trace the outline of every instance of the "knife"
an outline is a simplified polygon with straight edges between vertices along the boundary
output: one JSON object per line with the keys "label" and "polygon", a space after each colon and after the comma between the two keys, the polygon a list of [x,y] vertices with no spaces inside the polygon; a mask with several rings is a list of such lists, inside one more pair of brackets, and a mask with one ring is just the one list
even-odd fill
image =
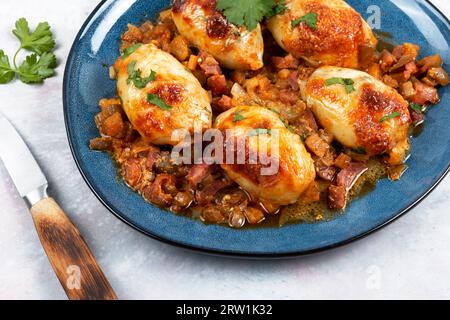
{"label": "knife", "polygon": [[74,300],[113,300],[117,299],[116,295],[90,250],[78,230],[55,201],[47,195],[47,180],[27,146],[11,123],[0,113],[0,156],[17,189],[29,208],[38,234],[43,247],[54,270],[69,299]]}

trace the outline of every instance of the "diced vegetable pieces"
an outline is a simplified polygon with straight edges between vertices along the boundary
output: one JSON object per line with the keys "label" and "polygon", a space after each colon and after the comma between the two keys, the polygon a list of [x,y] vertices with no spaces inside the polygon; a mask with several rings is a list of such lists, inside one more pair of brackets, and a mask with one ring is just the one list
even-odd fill
{"label": "diced vegetable pieces", "polygon": [[305,142],[306,145],[309,150],[319,157],[323,157],[329,149],[331,147],[324,140],[320,138],[318,134],[313,134],[308,137]]}

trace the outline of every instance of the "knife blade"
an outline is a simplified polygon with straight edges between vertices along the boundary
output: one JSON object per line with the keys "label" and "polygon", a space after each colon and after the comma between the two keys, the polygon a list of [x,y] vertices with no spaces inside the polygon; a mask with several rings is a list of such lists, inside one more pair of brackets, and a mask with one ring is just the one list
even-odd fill
{"label": "knife blade", "polygon": [[38,235],[51,264],[69,299],[78,300],[113,300],[118,299],[116,295],[79,231],[70,220],[53,198],[47,196],[48,182],[40,167],[25,143],[11,123],[0,113],[0,157],[20,194],[28,204]]}
{"label": "knife blade", "polygon": [[17,189],[28,205],[29,208],[48,195],[46,193],[48,184],[47,180],[38,164],[31,153],[29,149],[21,137],[9,121],[0,113],[0,158],[3,162]]}

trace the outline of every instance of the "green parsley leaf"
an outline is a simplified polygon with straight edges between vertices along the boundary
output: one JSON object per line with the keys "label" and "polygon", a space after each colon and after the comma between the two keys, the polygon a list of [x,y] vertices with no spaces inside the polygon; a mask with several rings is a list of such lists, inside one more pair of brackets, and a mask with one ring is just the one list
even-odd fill
{"label": "green parsley leaf", "polygon": [[279,118],[280,120],[283,124],[291,133],[295,133],[295,130],[290,126],[286,120],[281,117],[281,115],[279,115]]}
{"label": "green parsley leaf", "polygon": [[47,22],[43,22],[39,23],[35,30],[31,33],[27,20],[24,18],[22,18],[17,21],[15,25],[16,29],[13,30],[14,35],[20,40],[21,44],[21,48],[37,53],[39,56],[54,49],[55,47],[55,42],[53,38],[53,35]]}
{"label": "green parsley leaf", "polygon": [[420,114],[424,113],[423,112],[423,106],[419,104],[415,103],[411,103],[410,106],[411,109]]}
{"label": "green parsley leaf", "polygon": [[250,131],[249,136],[252,137],[267,134],[267,135],[271,135],[271,129],[266,129],[258,128]]}
{"label": "green parsley leaf", "polygon": [[315,30],[317,30],[317,28],[318,14],[314,12],[311,12],[299,18],[292,21],[291,23],[293,28],[297,27],[299,25],[303,22],[312,29]]}
{"label": "green parsley leaf", "polygon": [[286,0],[281,0],[273,7],[271,12],[265,16],[268,19],[276,15],[281,14],[287,11],[288,9],[288,7],[286,5]]}
{"label": "green parsley leaf", "polygon": [[392,119],[398,117],[402,116],[401,115],[400,112],[395,112],[391,114],[386,116],[382,117],[379,122],[382,123],[387,120]]}
{"label": "green parsley leaf", "polygon": [[251,31],[255,29],[260,21],[262,21],[264,17],[269,16],[273,12],[272,10],[277,4],[275,0],[232,0],[234,1],[226,0],[217,0],[216,8],[223,12],[229,22],[238,26],[245,25],[248,30]]}
{"label": "green parsley leaf", "polygon": [[339,84],[345,86],[347,93],[351,93],[355,91],[356,90],[353,85],[354,85],[354,81],[352,79],[342,78],[330,78],[325,81],[325,85],[328,86]]}
{"label": "green parsley leaf", "polygon": [[56,65],[56,56],[52,53],[48,52],[43,54],[39,59],[37,54],[33,54],[26,57],[26,59],[19,68],[18,71],[21,81],[28,84],[33,83],[41,83],[45,79],[50,77],[54,75],[55,73],[54,69]]}
{"label": "green parsley leaf", "polygon": [[161,109],[164,110],[171,110],[173,107],[169,105],[157,95],[155,94],[148,94],[147,98],[147,102],[148,102],[157,106]]}
{"label": "green parsley leaf", "polygon": [[140,69],[136,69],[136,61],[133,61],[129,63],[128,68],[128,75],[127,84],[133,82],[136,88],[142,89],[146,87],[148,83],[154,81],[156,76],[156,74],[152,69],[149,76],[145,78],[144,79],[141,75],[141,71]]}
{"label": "green parsley leaf", "polygon": [[3,50],[0,50],[0,84],[5,84],[10,82],[14,79],[15,75],[15,72],[11,67],[8,56],[5,54]]}
{"label": "green parsley leaf", "polygon": [[245,117],[238,112],[240,111],[237,111],[234,113],[233,122],[237,122],[241,121],[245,119]]}
{"label": "green parsley leaf", "polygon": [[[55,42],[49,24],[46,22],[39,23],[35,30],[31,32],[28,22],[25,18],[20,18],[16,23],[13,33],[20,41],[20,46],[13,57],[11,66],[8,56],[0,49],[0,84],[8,83],[14,79],[17,74],[21,81],[28,84],[42,83],[44,79],[51,77],[55,74],[54,70],[57,63],[56,58],[52,51],[55,47]],[[18,54],[23,48],[34,53],[26,57],[26,58],[19,67],[16,61]]]}
{"label": "green parsley leaf", "polygon": [[133,53],[140,47],[142,46],[142,43],[137,43],[129,47],[124,50],[122,55],[122,59],[125,59]]}

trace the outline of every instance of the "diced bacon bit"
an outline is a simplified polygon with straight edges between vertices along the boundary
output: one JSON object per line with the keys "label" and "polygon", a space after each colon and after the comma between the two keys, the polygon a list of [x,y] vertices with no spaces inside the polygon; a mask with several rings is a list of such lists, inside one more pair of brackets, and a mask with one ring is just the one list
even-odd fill
{"label": "diced bacon bit", "polygon": [[413,61],[405,65],[405,69],[404,73],[405,79],[410,79],[412,75],[416,74],[418,72],[418,68],[415,62]]}
{"label": "diced bacon bit", "polygon": [[359,46],[359,53],[358,55],[359,67],[363,69],[368,67],[369,64],[372,63],[375,57],[375,50],[376,50],[375,46],[374,46],[370,44],[364,44]]}
{"label": "diced bacon bit", "polygon": [[306,122],[309,128],[313,130],[314,131],[318,131],[319,128],[316,120],[312,111],[308,108],[306,108],[302,116],[302,117]]}
{"label": "diced bacon bit", "polygon": [[140,135],[138,133],[128,121],[126,121],[125,124],[126,128],[123,140],[126,142],[131,143],[135,141]]}
{"label": "diced bacon bit", "polygon": [[340,186],[330,185],[328,189],[328,201],[330,209],[335,210],[342,210],[346,207],[346,203],[347,199],[346,198],[347,192],[345,188],[345,187]]}
{"label": "diced bacon bit", "polygon": [[173,195],[167,192],[167,190],[175,188],[176,180],[173,175],[165,174],[161,174],[156,177],[154,182],[143,190],[143,194],[144,198],[153,203],[159,206],[170,206],[173,201]]}
{"label": "diced bacon bit", "polygon": [[426,57],[418,61],[417,64],[420,68],[419,72],[420,74],[424,74],[431,68],[441,67],[442,65],[442,60],[440,56],[441,55],[436,54],[438,55],[430,56]]}
{"label": "diced bacon bit", "polygon": [[142,176],[142,169],[140,164],[140,160],[136,158],[131,158],[126,161],[123,165],[123,176],[128,185],[133,188],[136,188],[139,183]]}
{"label": "diced bacon bit", "polygon": [[241,85],[245,82],[246,78],[246,76],[245,72],[241,71],[234,71],[231,75],[231,77],[232,81]]}
{"label": "diced bacon bit", "polygon": [[169,52],[170,50],[170,44],[172,36],[172,31],[168,25],[162,24],[154,27],[153,32],[153,39],[157,41],[159,44],[162,50]]}
{"label": "diced bacon bit", "polygon": [[316,162],[317,167],[332,167],[334,164],[336,156],[334,150],[330,148],[326,151],[326,152],[324,156],[317,159]]}
{"label": "diced bacon bit", "polygon": [[417,80],[415,81],[414,82],[414,89],[416,90],[416,94],[412,97],[412,102],[423,105],[429,103],[435,104],[439,102],[439,96],[436,88],[427,85]]}
{"label": "diced bacon bit", "polygon": [[316,202],[320,201],[320,190],[318,185],[315,181],[313,182],[312,182],[305,192],[301,197],[300,201],[304,204],[307,204]]}
{"label": "diced bacon bit", "polygon": [[187,60],[191,53],[188,42],[183,36],[179,35],[178,34],[170,43],[170,53],[176,57],[179,61],[183,61]]}
{"label": "diced bacon bit", "polygon": [[199,205],[205,205],[213,201],[216,194],[221,190],[229,186],[233,183],[231,180],[226,179],[222,179],[220,180],[216,180],[210,184],[206,186],[203,190],[199,191],[196,192],[195,197],[196,200]]}
{"label": "diced bacon bit", "polygon": [[323,167],[317,169],[317,175],[322,179],[326,181],[332,182],[335,178],[337,173],[337,168],[335,167]]}
{"label": "diced bacon bit", "polygon": [[120,112],[115,112],[114,114],[109,117],[105,119],[101,125],[101,131],[104,135],[118,138],[123,137],[125,126]]}
{"label": "diced bacon bit", "polygon": [[155,147],[152,147],[149,151],[147,155],[146,166],[148,169],[152,170],[154,165],[158,159],[160,154],[160,152],[159,148]]}
{"label": "diced bacon bit", "polygon": [[192,71],[193,75],[195,76],[202,86],[204,86],[206,83],[207,82],[207,78],[205,74],[202,70],[197,69]]}
{"label": "diced bacon bit", "polygon": [[289,89],[284,89],[279,92],[279,100],[284,104],[290,105],[294,105],[298,100],[298,93],[295,92]]}
{"label": "diced bacon bit", "polygon": [[356,182],[368,169],[367,165],[360,163],[356,162],[352,162],[348,167],[340,171],[337,177],[336,181],[338,186],[342,186],[343,187],[348,191],[353,187]]}
{"label": "diced bacon bit", "polygon": [[218,100],[217,104],[219,108],[223,111],[226,111],[232,108],[233,108],[233,99],[226,95],[224,95]]}
{"label": "diced bacon bit", "polygon": [[[137,43],[142,42],[143,38],[143,34],[141,30],[135,26],[130,24],[128,24],[128,29],[121,37],[122,41],[129,44],[130,47],[133,43]],[[121,48],[124,49],[126,48]]]}
{"label": "diced bacon bit", "polygon": [[192,189],[196,190],[199,183],[200,184],[211,172],[211,165],[203,164],[196,164],[191,167],[191,168],[188,175],[188,179],[189,183],[192,188]]}
{"label": "diced bacon bit", "polygon": [[398,81],[393,78],[392,77],[388,75],[384,75],[383,77],[383,81],[386,85],[391,87],[394,88],[398,88],[399,86],[399,85]]}
{"label": "diced bacon bit", "polygon": [[299,65],[299,60],[295,58],[290,54],[286,55],[288,56],[282,57],[272,57],[272,62],[277,69],[297,69]]}
{"label": "diced bacon bit", "polygon": [[207,81],[208,87],[212,92],[214,96],[220,96],[226,94],[228,91],[228,87],[226,79],[224,75],[214,75],[210,77],[209,77]]}
{"label": "diced bacon bit", "polygon": [[323,139],[326,143],[331,144],[334,140],[334,135],[331,133],[323,129],[320,129],[319,131],[319,135],[321,139]]}
{"label": "diced bacon bit", "polygon": [[436,81],[436,83],[442,86],[447,86],[449,83],[449,76],[447,72],[441,67],[432,67],[434,68],[430,68],[427,73],[427,77]]}
{"label": "diced bacon bit", "polygon": [[244,210],[244,214],[248,222],[253,225],[258,224],[265,220],[265,216],[262,210],[256,208],[250,207],[246,207]]}
{"label": "diced bacon bit", "polygon": [[192,71],[196,69],[198,65],[198,56],[194,55],[191,55],[188,61],[187,67]]}
{"label": "diced bacon bit", "polygon": [[112,146],[112,139],[109,137],[103,137],[101,138],[95,138],[90,141],[90,145],[89,146],[91,150],[100,151],[110,151]]}
{"label": "diced bacon bit", "polygon": [[341,210],[345,208],[347,200],[347,195],[348,193],[357,181],[368,169],[367,165],[360,163],[354,162],[350,163],[348,167],[340,171],[336,179],[336,185],[330,185],[328,191],[328,195],[329,205],[330,209],[337,210]]}
{"label": "diced bacon bit", "polygon": [[384,50],[381,55],[380,58],[380,62],[379,64],[382,70],[385,71],[389,70],[396,62],[397,60],[393,54],[386,50]]}
{"label": "diced bacon bit", "polygon": [[401,72],[393,73],[389,74],[390,77],[395,80],[400,84],[405,82],[409,80],[410,79],[405,78],[405,72],[403,71],[399,71]]}
{"label": "diced bacon bit", "polygon": [[206,76],[221,75],[222,71],[218,62],[210,55],[203,51],[201,51],[199,55],[198,62],[199,65],[201,69],[202,69]]}
{"label": "diced bacon bit", "polygon": [[389,72],[393,72],[399,70],[404,67],[408,64],[415,61],[414,57],[411,55],[403,55],[394,66],[392,66],[389,70]]}
{"label": "diced bacon bit", "polygon": [[381,79],[382,71],[380,65],[377,63],[372,63],[369,67],[367,73],[371,75],[373,77],[377,79]]}
{"label": "diced bacon bit", "polygon": [[323,157],[329,149],[331,147],[325,141],[320,138],[318,134],[312,134],[306,139],[305,143],[308,149],[312,152],[319,157]]}
{"label": "diced bacon bit", "polygon": [[409,81],[401,84],[401,91],[400,91],[403,97],[408,100],[413,98],[412,97],[416,94],[416,91],[412,82],[410,81]]}
{"label": "diced bacon bit", "polygon": [[341,153],[336,159],[335,162],[335,166],[336,166],[341,169],[346,169],[350,164],[352,160],[352,158],[346,154],[345,153]]}
{"label": "diced bacon bit", "polygon": [[402,56],[406,55],[410,55],[413,59],[414,60],[416,59],[419,53],[420,47],[416,45],[409,43],[405,43],[402,45],[398,45],[400,46],[395,47],[392,53],[398,61]]}
{"label": "diced bacon bit", "polygon": [[311,67],[307,67],[301,66],[298,69],[298,79],[301,80],[306,80],[313,74],[316,69]]}
{"label": "diced bacon bit", "polygon": [[207,223],[220,224],[225,222],[226,220],[220,209],[212,206],[210,206],[203,209],[200,216],[201,220]]}
{"label": "diced bacon bit", "polygon": [[298,77],[298,72],[296,71],[294,71],[290,73],[288,78],[288,82],[291,87],[294,91],[298,91],[299,90]]}
{"label": "diced bacon bit", "polygon": [[99,106],[102,112],[107,112],[111,107],[114,108],[115,111],[114,112],[121,110],[121,103],[120,99],[116,98],[112,98],[114,99],[101,99],[99,102]]}
{"label": "diced bacon bit", "polygon": [[280,69],[282,70],[278,71],[277,76],[279,79],[284,80],[288,79],[288,78],[291,73],[292,72],[288,69]]}

